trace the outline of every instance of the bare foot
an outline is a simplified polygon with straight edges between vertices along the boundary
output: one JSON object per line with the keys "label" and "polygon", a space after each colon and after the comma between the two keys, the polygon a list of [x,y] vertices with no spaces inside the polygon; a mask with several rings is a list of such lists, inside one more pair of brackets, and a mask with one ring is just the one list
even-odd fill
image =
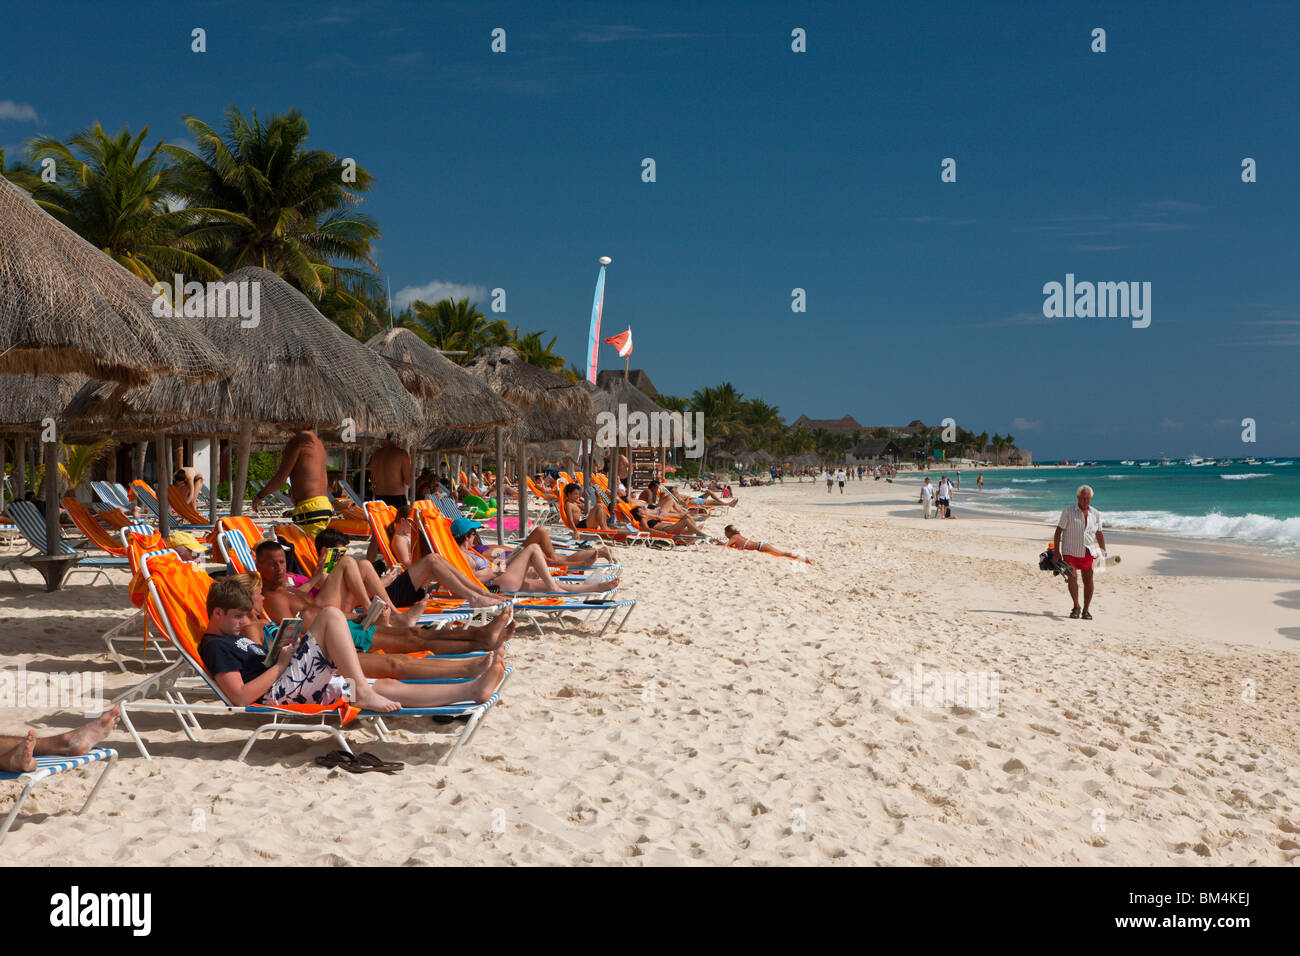
{"label": "bare foot", "polygon": [[401,705],[379,694],[366,682],[362,682],[357,688],[354,703],[362,709],[379,712],[389,712],[400,709]]}
{"label": "bare foot", "polygon": [[498,607],[503,604],[509,604],[511,599],[492,594],[481,595],[479,594],[472,594],[467,600],[468,605],[472,608],[485,608]]}
{"label": "bare foot", "polygon": [[478,703],[485,703],[496,690],[504,676],[505,668],[504,656],[499,652],[494,652],[484,673],[478,678],[467,686],[470,698]]}
{"label": "bare foot", "polygon": [[619,586],[619,577],[597,582],[593,582],[589,589],[592,592],[603,592],[611,590]]}
{"label": "bare foot", "polygon": [[87,753],[108,736],[116,726],[120,719],[120,708],[115,706],[97,718],[88,722],[68,735],[66,739],[67,755],[83,755]]}
{"label": "bare foot", "polygon": [[24,742],[8,751],[0,754],[0,771],[23,773],[37,770],[37,764],[34,758],[34,749],[36,737],[35,731],[29,731]]}
{"label": "bare foot", "polygon": [[486,649],[492,650],[501,643],[503,634],[513,625],[513,606],[509,605],[490,622],[477,629],[476,642],[481,644]]}
{"label": "bare foot", "polygon": [[422,598],[415,603],[405,612],[400,613],[395,616],[398,622],[404,626],[415,626],[423,614],[429,599],[427,596]]}

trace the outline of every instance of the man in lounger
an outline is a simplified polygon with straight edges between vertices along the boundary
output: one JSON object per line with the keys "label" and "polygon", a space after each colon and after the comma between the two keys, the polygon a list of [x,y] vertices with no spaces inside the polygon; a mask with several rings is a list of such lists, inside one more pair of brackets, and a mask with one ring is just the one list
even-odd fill
{"label": "man in lounger", "polygon": [[441,707],[467,700],[487,702],[501,682],[505,667],[501,653],[493,651],[484,674],[468,682],[425,684],[386,679],[367,681],[342,612],[334,607],[322,608],[295,647],[285,647],[269,667],[264,662],[266,648],[242,633],[253,617],[253,600],[240,582],[221,578],[212,584],[207,597],[208,629],[199,644],[199,656],[227,698],[236,705],[331,705],[343,698],[364,709],[385,713],[404,707]]}
{"label": "man in lounger", "polygon": [[[257,569],[263,583],[263,598],[266,614],[275,622],[298,615],[306,616],[323,607],[335,607],[350,617],[356,609],[367,606],[371,597],[385,592],[372,566],[345,555],[327,575],[319,573],[301,587],[295,587],[288,580],[284,550],[276,541],[260,543],[256,550]],[[353,637],[359,651],[392,653],[429,652],[442,654],[494,649],[502,640],[499,630],[492,625],[432,630],[415,625],[426,599],[422,593],[409,614],[364,629],[354,621]],[[495,606],[505,601],[501,598],[484,592],[482,606]]]}
{"label": "man in lounger", "polygon": [[309,428],[298,432],[288,439],[278,469],[252,501],[254,511],[259,510],[261,503],[269,492],[279,489],[287,479],[291,485],[290,494],[294,503],[292,514],[293,522],[314,539],[320,531],[324,530],[333,516],[333,506],[328,495],[328,482],[326,470],[326,454],[323,444],[313,430]]}
{"label": "man in lounger", "polygon": [[745,538],[734,526],[730,525],[723,529],[727,542],[726,547],[742,550],[753,550],[794,559],[810,564],[813,562],[799,554],[784,551],[764,541],[759,541]]}
{"label": "man in lounger", "polygon": [[0,771],[19,773],[33,772],[38,768],[35,757],[68,757],[85,755],[101,743],[116,726],[120,718],[119,708],[115,706],[98,717],[89,721],[77,729],[48,737],[38,738],[35,731],[29,731],[25,737],[6,735],[0,735]]}
{"label": "man in lounger", "polygon": [[612,530],[608,522],[609,511],[602,503],[596,502],[585,516],[582,509],[584,501],[580,486],[575,483],[565,485],[562,504],[569,524],[576,529],[608,531]]}
{"label": "man in lounger", "polygon": [[[359,622],[349,619],[348,624],[364,674],[370,678],[392,678],[402,680],[437,679],[469,679],[479,676],[487,666],[487,656],[445,658],[411,656],[412,652],[461,655],[471,651],[491,651],[510,640],[515,630],[512,609],[508,608],[487,625],[453,632],[471,640],[466,641],[447,639],[447,631],[425,631],[429,638],[420,646],[405,646],[402,653],[369,653],[376,627],[361,629]],[[265,630],[274,630],[273,625],[262,625],[268,618],[262,584],[257,574],[240,574],[230,576],[248,591],[253,602],[254,620],[244,629],[245,637],[262,643],[266,638]],[[305,605],[300,613],[308,624],[315,619],[317,608]],[[434,639],[434,633],[444,636]],[[365,641],[359,640],[359,635],[364,635]],[[421,643],[413,639],[409,644]],[[401,643],[387,639],[389,643]]]}
{"label": "man in lounger", "polygon": [[173,475],[172,484],[182,493],[189,504],[197,509],[198,495],[203,485],[203,480],[201,472],[197,468],[190,466],[179,468]]}

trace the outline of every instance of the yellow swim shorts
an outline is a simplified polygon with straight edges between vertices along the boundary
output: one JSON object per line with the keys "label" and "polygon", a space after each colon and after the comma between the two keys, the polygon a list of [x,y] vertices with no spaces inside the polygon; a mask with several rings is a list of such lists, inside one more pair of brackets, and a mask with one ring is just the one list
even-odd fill
{"label": "yellow swim shorts", "polygon": [[314,539],[318,533],[326,528],[334,514],[332,504],[326,496],[318,496],[306,499],[294,506],[292,510],[292,521],[310,537]]}

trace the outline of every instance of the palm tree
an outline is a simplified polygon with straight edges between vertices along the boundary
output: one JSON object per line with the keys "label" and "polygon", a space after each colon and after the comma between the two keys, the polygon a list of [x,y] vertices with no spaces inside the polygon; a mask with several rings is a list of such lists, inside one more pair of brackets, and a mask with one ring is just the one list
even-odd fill
{"label": "palm tree", "polygon": [[997,464],[1001,464],[1001,452],[1005,444],[1003,437],[995,432],[991,439],[991,443],[995,451],[995,460]]}
{"label": "palm tree", "polygon": [[1008,433],[1007,435],[1003,436],[1004,449],[1009,449],[1014,450],[1014,437]]}
{"label": "palm tree", "polygon": [[106,438],[88,445],[62,444],[62,452],[59,467],[60,474],[69,491],[74,491],[89,477],[92,466],[108,455],[117,445],[116,439]]}
{"label": "palm tree", "polygon": [[374,179],[365,169],[323,150],[307,150],[308,124],[296,109],[262,122],[255,110],[250,121],[235,107],[228,108],[221,133],[192,115],[183,119],[196,144],[196,153],[176,146],[164,147],[174,160],[183,198],[203,215],[184,235],[209,251],[225,273],[251,264],[277,273],[314,300],[332,308],[344,306],[354,311],[369,312],[369,306],[354,293],[362,289],[376,289],[371,243],[381,232],[373,219],[356,211],[360,193],[370,189]]}
{"label": "palm tree", "polygon": [[544,346],[540,340],[545,331],[534,331],[519,337],[516,329],[516,338],[511,345],[527,363],[556,373],[562,370],[566,362],[564,357],[553,351],[556,340],[554,336]]}
{"label": "palm tree", "polygon": [[435,348],[446,351],[460,351],[466,354],[451,357],[463,364],[483,348],[512,344],[513,335],[503,320],[488,321],[476,303],[470,303],[466,297],[456,302],[448,298],[431,305],[419,300],[412,304],[412,328]]}
{"label": "palm tree", "polygon": [[197,253],[197,243],[183,234],[186,226],[205,214],[201,209],[188,208],[177,198],[180,186],[176,171],[167,164],[162,140],[142,156],[142,148],[149,131],[147,126],[134,137],[127,128],[110,137],[98,123],[72,136],[66,143],[51,137],[36,137],[27,148],[34,167],[53,159],[57,178],[48,183],[33,174],[21,175],[16,181],[30,189],[34,199],[47,212],[146,282],[170,281],[173,272],[204,279],[220,278],[221,269]]}

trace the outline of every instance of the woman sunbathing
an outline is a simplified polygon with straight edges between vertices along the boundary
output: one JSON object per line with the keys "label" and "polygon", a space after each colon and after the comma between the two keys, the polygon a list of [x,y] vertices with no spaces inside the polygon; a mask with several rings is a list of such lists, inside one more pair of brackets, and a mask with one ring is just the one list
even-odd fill
{"label": "woman sunbathing", "polygon": [[787,552],[779,549],[767,542],[748,539],[741,535],[734,526],[728,525],[724,530],[724,535],[727,540],[726,547],[742,550],[752,550],[785,557],[811,564],[810,560],[799,554]]}
{"label": "woman sunbathing", "polygon": [[704,533],[688,515],[675,520],[659,517],[647,511],[643,505],[635,504],[630,510],[635,529],[648,532],[654,532],[662,534],[703,536]]}
{"label": "woman sunbathing", "polygon": [[481,523],[462,517],[452,522],[451,535],[461,549],[479,581],[485,585],[495,586],[500,591],[528,591],[558,593],[592,593],[608,591],[618,586],[619,578],[576,582],[558,581],[551,576],[541,549],[535,544],[525,546],[506,559],[489,560],[479,552],[478,548],[485,548],[478,533]]}

